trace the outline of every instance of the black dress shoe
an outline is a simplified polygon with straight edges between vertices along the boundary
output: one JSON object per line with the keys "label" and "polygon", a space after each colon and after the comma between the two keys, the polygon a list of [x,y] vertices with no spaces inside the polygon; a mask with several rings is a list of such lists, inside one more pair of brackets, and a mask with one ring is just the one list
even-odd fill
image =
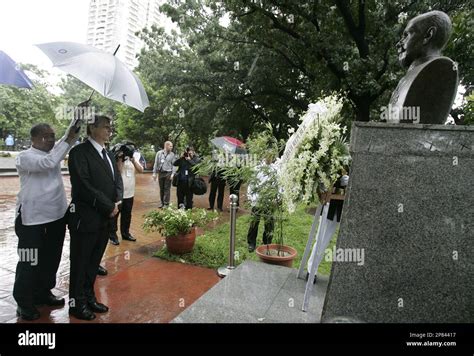
{"label": "black dress shoe", "polygon": [[33,306],[27,307],[22,307],[18,306],[16,312],[17,316],[21,317],[22,319],[30,321],[35,320],[40,318],[40,314],[38,310]]}
{"label": "black dress shoe", "polygon": [[249,243],[248,247],[248,251],[251,253],[255,251],[256,247],[255,245],[250,245]]}
{"label": "black dress shoe", "polygon": [[[315,274],[313,282],[313,284],[316,284],[317,280],[317,275]],[[307,272],[305,280],[308,281],[309,277],[309,273]]]}
{"label": "black dress shoe", "polygon": [[108,271],[103,267],[99,265],[97,274],[102,276],[106,276],[108,273]]}
{"label": "black dress shoe", "polygon": [[124,240],[131,241],[136,241],[136,237],[135,239],[131,234],[125,234],[127,235],[122,235],[122,239]]}
{"label": "black dress shoe", "polygon": [[88,321],[92,320],[96,318],[96,315],[89,309],[87,305],[83,305],[79,307],[70,307],[69,310],[69,314],[81,320],[88,320]]}
{"label": "black dress shoe", "polygon": [[103,313],[108,312],[109,308],[105,305],[96,301],[92,301],[94,302],[88,302],[88,306],[91,311],[98,313]]}
{"label": "black dress shoe", "polygon": [[111,234],[109,237],[110,242],[114,245],[118,245],[120,244],[118,238],[119,237],[115,234]]}
{"label": "black dress shoe", "polygon": [[38,297],[35,301],[35,305],[39,305],[56,306],[62,306],[66,303],[65,302],[64,298],[59,298],[55,296],[50,292],[50,293],[44,296]]}

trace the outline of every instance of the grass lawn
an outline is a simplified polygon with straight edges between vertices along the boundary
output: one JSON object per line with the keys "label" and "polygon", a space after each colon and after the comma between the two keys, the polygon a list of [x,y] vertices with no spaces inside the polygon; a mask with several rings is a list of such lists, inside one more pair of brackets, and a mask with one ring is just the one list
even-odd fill
{"label": "grass lawn", "polygon": [[[194,249],[191,253],[185,254],[180,256],[169,254],[165,247],[155,253],[155,256],[166,260],[192,264],[212,268],[217,268],[228,264],[230,224],[228,222],[218,226],[202,235],[197,237]],[[313,216],[307,213],[305,207],[301,206],[297,210],[286,223],[284,227],[285,237],[285,244],[293,247],[299,252],[293,264],[293,268],[298,268],[300,263],[311,227]],[[255,252],[249,253],[247,249],[247,242],[246,238],[249,225],[249,218],[249,214],[238,217],[236,225],[236,266],[246,260],[260,260]],[[329,275],[332,262],[327,262],[324,258],[318,269],[320,274]],[[263,219],[260,223],[257,245],[262,243],[263,225]],[[335,242],[338,231],[336,231],[328,247],[332,249]]]}

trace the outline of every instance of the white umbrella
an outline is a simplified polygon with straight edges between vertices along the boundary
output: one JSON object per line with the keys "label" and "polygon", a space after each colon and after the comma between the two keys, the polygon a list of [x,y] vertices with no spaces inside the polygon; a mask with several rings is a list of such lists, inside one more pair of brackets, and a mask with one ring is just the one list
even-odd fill
{"label": "white umbrella", "polygon": [[104,96],[135,108],[143,112],[145,108],[149,106],[149,100],[142,84],[138,77],[123,63],[112,54],[105,52],[94,47],[78,43],[70,42],[53,42],[36,45],[50,58],[54,66],[75,77],[89,86]]}

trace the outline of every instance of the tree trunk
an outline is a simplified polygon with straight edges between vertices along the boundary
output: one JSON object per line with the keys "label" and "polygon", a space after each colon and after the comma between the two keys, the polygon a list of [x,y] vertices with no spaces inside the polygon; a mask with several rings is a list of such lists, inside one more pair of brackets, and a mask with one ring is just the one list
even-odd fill
{"label": "tree trunk", "polygon": [[373,101],[367,96],[362,96],[353,99],[356,116],[356,121],[362,121],[366,122],[370,120],[370,107]]}

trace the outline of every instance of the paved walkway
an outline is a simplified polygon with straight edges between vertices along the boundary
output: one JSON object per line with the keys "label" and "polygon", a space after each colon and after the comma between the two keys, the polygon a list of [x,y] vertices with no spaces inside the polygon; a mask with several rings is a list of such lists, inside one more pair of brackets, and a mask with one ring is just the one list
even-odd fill
{"label": "paved walkway", "polygon": [[[152,257],[153,253],[163,245],[163,239],[156,233],[145,234],[142,230],[143,214],[157,206],[159,191],[157,183],[153,182],[150,174],[137,175],[137,185],[133,215],[131,233],[137,238],[138,242],[121,241],[119,246],[108,245],[102,264],[108,269],[110,275],[98,278],[96,285],[96,293],[99,300],[111,307],[109,313],[99,314],[93,322],[135,322],[139,323],[158,322],[169,322],[173,319],[219,281],[215,271],[210,269],[165,261]],[[19,189],[19,181],[17,177],[1,177],[0,182],[0,322],[18,322],[15,314],[16,304],[12,296],[14,273],[18,259],[16,251],[17,245],[17,238],[14,232],[14,211],[16,195]],[[59,269],[57,286],[53,292],[57,295],[67,297],[69,278],[69,236],[67,233],[61,264]],[[66,308],[52,309],[48,307],[40,307],[42,317],[37,322],[82,322],[74,318],[69,318]],[[208,207],[207,195],[195,198],[195,207]],[[64,181],[68,197],[70,194],[69,176],[65,176]],[[223,212],[220,221],[229,220],[229,213]],[[172,203],[176,204],[176,193],[173,187],[172,194]],[[223,206],[228,206],[227,196]]]}
{"label": "paved walkway", "polygon": [[318,275],[318,280],[312,291],[307,313],[301,310],[303,302],[306,282],[297,278],[297,270],[295,269],[252,261],[245,261],[199,299],[189,308],[183,311],[178,317],[174,319],[172,323],[319,323],[321,319],[321,314],[328,283],[328,276]]}

